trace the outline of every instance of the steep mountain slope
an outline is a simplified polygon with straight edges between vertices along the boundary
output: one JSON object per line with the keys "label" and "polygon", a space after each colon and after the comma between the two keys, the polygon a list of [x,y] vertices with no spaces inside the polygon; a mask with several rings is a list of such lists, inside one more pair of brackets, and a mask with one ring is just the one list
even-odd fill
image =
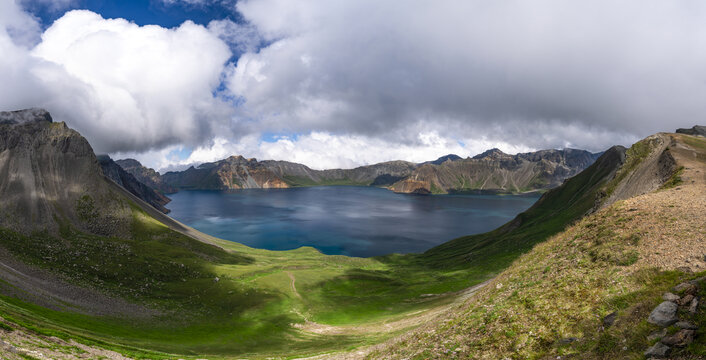
{"label": "steep mountain slope", "polygon": [[0,113],[0,188],[0,226],[27,234],[36,230],[46,230],[57,234],[61,223],[70,223],[82,230],[103,235],[126,235],[125,230],[128,226],[131,213],[129,206],[114,196],[105,184],[101,169],[90,145],[81,135],[70,129],[63,123],[53,123],[51,117],[46,111],[34,109],[23,111]]}
{"label": "steep mountain slope", "polygon": [[[611,180],[605,183],[598,211],[582,219],[525,254],[485,287],[428,325],[382,345],[367,349],[366,357],[377,359],[515,358],[638,359],[654,343],[680,329],[671,327],[663,335],[658,326],[647,322],[650,312],[663,301],[662,295],[671,291],[683,295],[673,288],[679,283],[706,275],[706,215],[706,139],[678,134],[658,134],[640,142],[627,151],[625,160]],[[693,359],[706,357],[706,317],[701,304],[694,314],[678,312],[689,318],[698,329],[691,346],[671,348],[672,358]],[[631,182],[641,190],[633,192],[619,192]],[[657,165],[672,162],[670,177]],[[706,296],[706,281],[702,281],[699,296]],[[361,351],[347,358],[364,357]]]}
{"label": "steep mountain slope", "polygon": [[115,161],[116,164],[135,177],[140,182],[164,194],[176,193],[177,189],[166,184],[162,180],[160,174],[153,169],[143,166],[139,161],[132,159],[124,159]]}
{"label": "steep mountain slope", "polygon": [[172,200],[152,188],[139,181],[132,175],[126,171],[119,165],[106,155],[97,156],[98,161],[101,166],[104,175],[120,186],[165,214],[170,212],[164,206]]}

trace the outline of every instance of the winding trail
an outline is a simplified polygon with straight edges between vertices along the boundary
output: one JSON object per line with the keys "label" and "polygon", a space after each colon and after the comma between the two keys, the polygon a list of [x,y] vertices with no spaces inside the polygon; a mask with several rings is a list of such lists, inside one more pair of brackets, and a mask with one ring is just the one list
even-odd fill
{"label": "winding trail", "polygon": [[289,271],[285,271],[286,273],[289,277],[291,281],[291,288],[293,292],[297,297],[301,299],[302,298],[298,291],[297,290],[295,285],[296,279],[294,275],[294,274]]}

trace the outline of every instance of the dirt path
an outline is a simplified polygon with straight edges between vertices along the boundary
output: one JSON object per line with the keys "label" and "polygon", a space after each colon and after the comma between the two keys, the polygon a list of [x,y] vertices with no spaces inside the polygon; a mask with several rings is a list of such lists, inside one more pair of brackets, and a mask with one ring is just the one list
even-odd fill
{"label": "dirt path", "polygon": [[291,287],[292,291],[297,297],[301,299],[302,298],[298,291],[297,290],[295,285],[296,279],[294,275],[294,274],[289,271],[285,271],[291,281]]}

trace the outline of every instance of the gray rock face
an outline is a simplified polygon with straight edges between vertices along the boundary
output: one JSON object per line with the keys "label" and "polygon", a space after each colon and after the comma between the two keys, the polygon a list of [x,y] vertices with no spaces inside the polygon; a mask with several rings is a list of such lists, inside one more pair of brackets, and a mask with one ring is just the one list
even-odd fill
{"label": "gray rock face", "polygon": [[658,342],[647,350],[644,354],[647,358],[666,358],[669,354],[671,350],[670,346],[665,345],[660,342]]}
{"label": "gray rock face", "polygon": [[665,301],[660,304],[653,310],[648,319],[648,322],[660,326],[665,327],[675,323],[679,320],[676,315],[678,308],[677,304],[669,301]]}
{"label": "gray rock face", "polygon": [[165,194],[176,193],[177,189],[164,183],[159,173],[153,169],[143,166],[139,161],[132,159],[125,159],[121,160],[117,160],[114,162],[127,172],[134,176],[138,181],[148,186]]}
{"label": "gray rock face", "polygon": [[63,123],[53,123],[49,114],[44,110],[30,109],[23,111],[2,113],[0,127],[0,200],[0,226],[23,233],[45,230],[57,233],[59,227],[53,216],[60,216],[62,220],[73,224],[79,229],[100,235],[124,235],[130,230],[131,210],[112,195],[110,186],[105,179],[92,148],[86,139]]}
{"label": "gray rock face", "polygon": [[126,171],[107,155],[101,155],[97,157],[103,171],[104,175],[134,195],[143,200],[165,214],[170,212],[163,206],[172,201],[154,189],[137,180],[134,176]]}

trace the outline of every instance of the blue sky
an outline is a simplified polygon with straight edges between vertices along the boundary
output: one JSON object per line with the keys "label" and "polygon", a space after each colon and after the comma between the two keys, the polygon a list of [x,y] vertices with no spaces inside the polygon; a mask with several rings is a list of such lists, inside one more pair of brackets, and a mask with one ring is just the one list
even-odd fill
{"label": "blue sky", "polygon": [[234,6],[234,2],[230,3],[225,1],[206,2],[196,5],[180,2],[166,4],[162,1],[148,0],[128,0],[118,1],[96,0],[77,0],[59,9],[52,9],[52,5],[42,2],[25,1],[25,8],[41,19],[43,26],[47,27],[63,15],[65,11],[73,9],[86,9],[100,14],[107,18],[124,18],[140,25],[158,25],[169,28],[178,26],[188,19],[198,24],[206,25],[213,20],[229,19],[237,22],[242,21]]}

